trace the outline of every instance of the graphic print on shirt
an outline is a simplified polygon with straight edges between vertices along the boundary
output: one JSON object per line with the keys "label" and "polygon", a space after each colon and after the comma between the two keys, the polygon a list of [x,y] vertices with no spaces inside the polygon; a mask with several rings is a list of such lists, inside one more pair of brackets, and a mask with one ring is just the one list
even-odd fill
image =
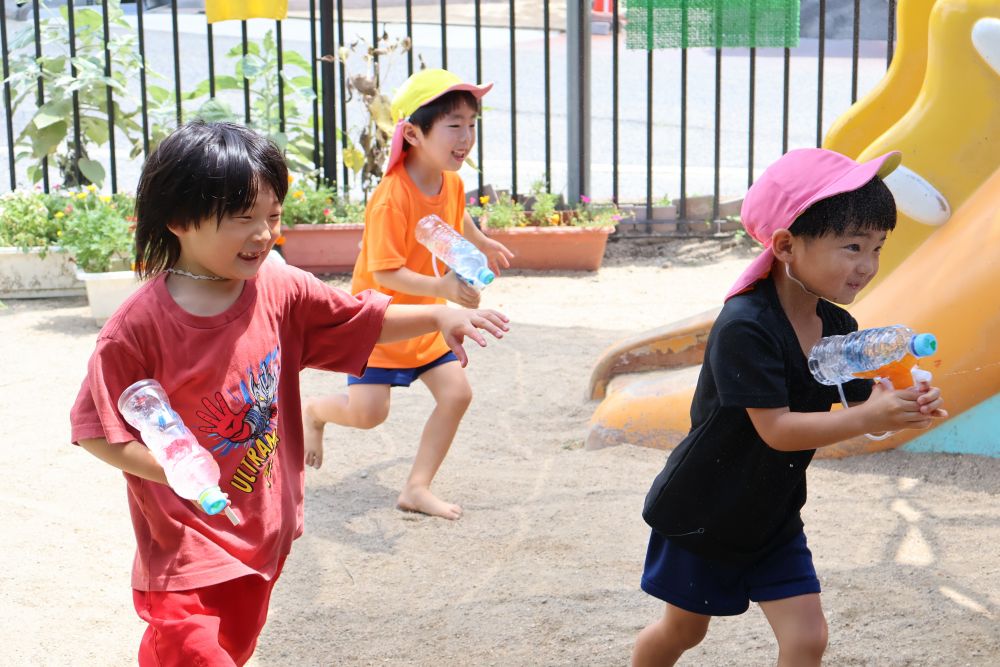
{"label": "graphic print on shirt", "polygon": [[206,408],[195,413],[205,423],[198,428],[215,443],[210,449],[222,458],[234,451],[243,455],[229,484],[238,490],[250,493],[260,478],[271,487],[273,462],[271,455],[278,445],[276,431],[278,375],[280,370],[279,351],[277,347],[258,364],[256,371],[250,366],[246,371],[246,379],[240,381],[238,393],[229,389],[230,400],[217,391],[213,400],[202,398],[202,405]]}

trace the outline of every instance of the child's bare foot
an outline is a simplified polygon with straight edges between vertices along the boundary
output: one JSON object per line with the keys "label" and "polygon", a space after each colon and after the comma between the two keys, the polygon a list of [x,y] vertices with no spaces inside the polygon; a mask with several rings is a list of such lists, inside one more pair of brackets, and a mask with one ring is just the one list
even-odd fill
{"label": "child's bare foot", "polygon": [[304,443],[304,460],[306,465],[319,469],[321,467],[323,458],[323,431],[325,423],[312,417],[310,410],[311,401],[304,401],[302,412]]}
{"label": "child's bare foot", "polygon": [[418,486],[406,486],[397,499],[397,507],[402,510],[421,513],[453,520],[459,519],[462,515],[462,508],[458,505],[445,502],[434,495],[428,487]]}

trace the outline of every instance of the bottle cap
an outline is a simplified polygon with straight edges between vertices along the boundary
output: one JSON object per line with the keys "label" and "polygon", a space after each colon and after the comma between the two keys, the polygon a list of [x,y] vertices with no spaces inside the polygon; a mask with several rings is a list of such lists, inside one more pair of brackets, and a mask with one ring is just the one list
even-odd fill
{"label": "bottle cap", "polygon": [[495,274],[488,268],[484,268],[479,271],[477,278],[483,285],[488,285],[492,283],[495,278]]}
{"label": "bottle cap", "polygon": [[937,349],[937,341],[935,335],[928,333],[922,333],[914,336],[911,340],[910,348],[914,356],[919,357],[923,357],[933,355]]}
{"label": "bottle cap", "polygon": [[222,492],[219,486],[216,486],[205,489],[199,496],[198,501],[206,513],[210,515],[215,515],[222,511],[226,506],[228,501],[226,497]]}

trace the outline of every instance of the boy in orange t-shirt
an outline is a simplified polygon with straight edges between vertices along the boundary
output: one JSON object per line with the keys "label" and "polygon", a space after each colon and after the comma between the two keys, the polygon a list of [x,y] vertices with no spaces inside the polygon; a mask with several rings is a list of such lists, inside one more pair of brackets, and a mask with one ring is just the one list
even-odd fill
{"label": "boy in orange t-shirt", "polygon": [[[433,213],[457,230],[486,255],[490,268],[496,273],[509,266],[510,250],[485,236],[472,222],[465,210],[463,182],[457,173],[475,144],[479,101],[493,86],[467,84],[449,71],[437,69],[417,71],[401,87],[392,102],[393,119],[396,123],[386,174],[367,203],[362,248],[353,273],[352,293],[372,288],[391,296],[396,304],[439,304],[451,301],[469,309],[479,306],[480,293],[453,274],[435,276],[432,254],[414,238],[418,220]],[[471,401],[472,391],[464,371],[465,359],[460,360],[449,349],[439,332],[395,343],[376,345],[363,376],[349,377],[347,393],[304,401],[305,463],[317,468],[322,464],[324,423],[329,422],[368,430],[382,423],[388,416],[391,386],[409,386],[417,377],[425,383],[437,403],[423,430],[418,450],[407,481],[396,502],[400,509],[453,519],[461,517],[461,507],[435,497],[429,486],[447,453],[462,418]]]}

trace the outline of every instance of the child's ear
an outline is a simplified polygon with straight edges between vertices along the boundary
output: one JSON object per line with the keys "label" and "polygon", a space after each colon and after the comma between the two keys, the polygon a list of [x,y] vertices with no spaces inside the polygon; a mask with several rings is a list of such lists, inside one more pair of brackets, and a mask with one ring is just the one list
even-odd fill
{"label": "child's ear", "polygon": [[419,145],[420,139],[422,138],[422,134],[416,126],[409,122],[404,122],[403,127],[402,134],[404,141],[414,146]]}
{"label": "child's ear", "polygon": [[771,241],[771,249],[776,258],[782,261],[786,262],[791,259],[793,254],[794,238],[788,229],[779,229],[773,233]]}

